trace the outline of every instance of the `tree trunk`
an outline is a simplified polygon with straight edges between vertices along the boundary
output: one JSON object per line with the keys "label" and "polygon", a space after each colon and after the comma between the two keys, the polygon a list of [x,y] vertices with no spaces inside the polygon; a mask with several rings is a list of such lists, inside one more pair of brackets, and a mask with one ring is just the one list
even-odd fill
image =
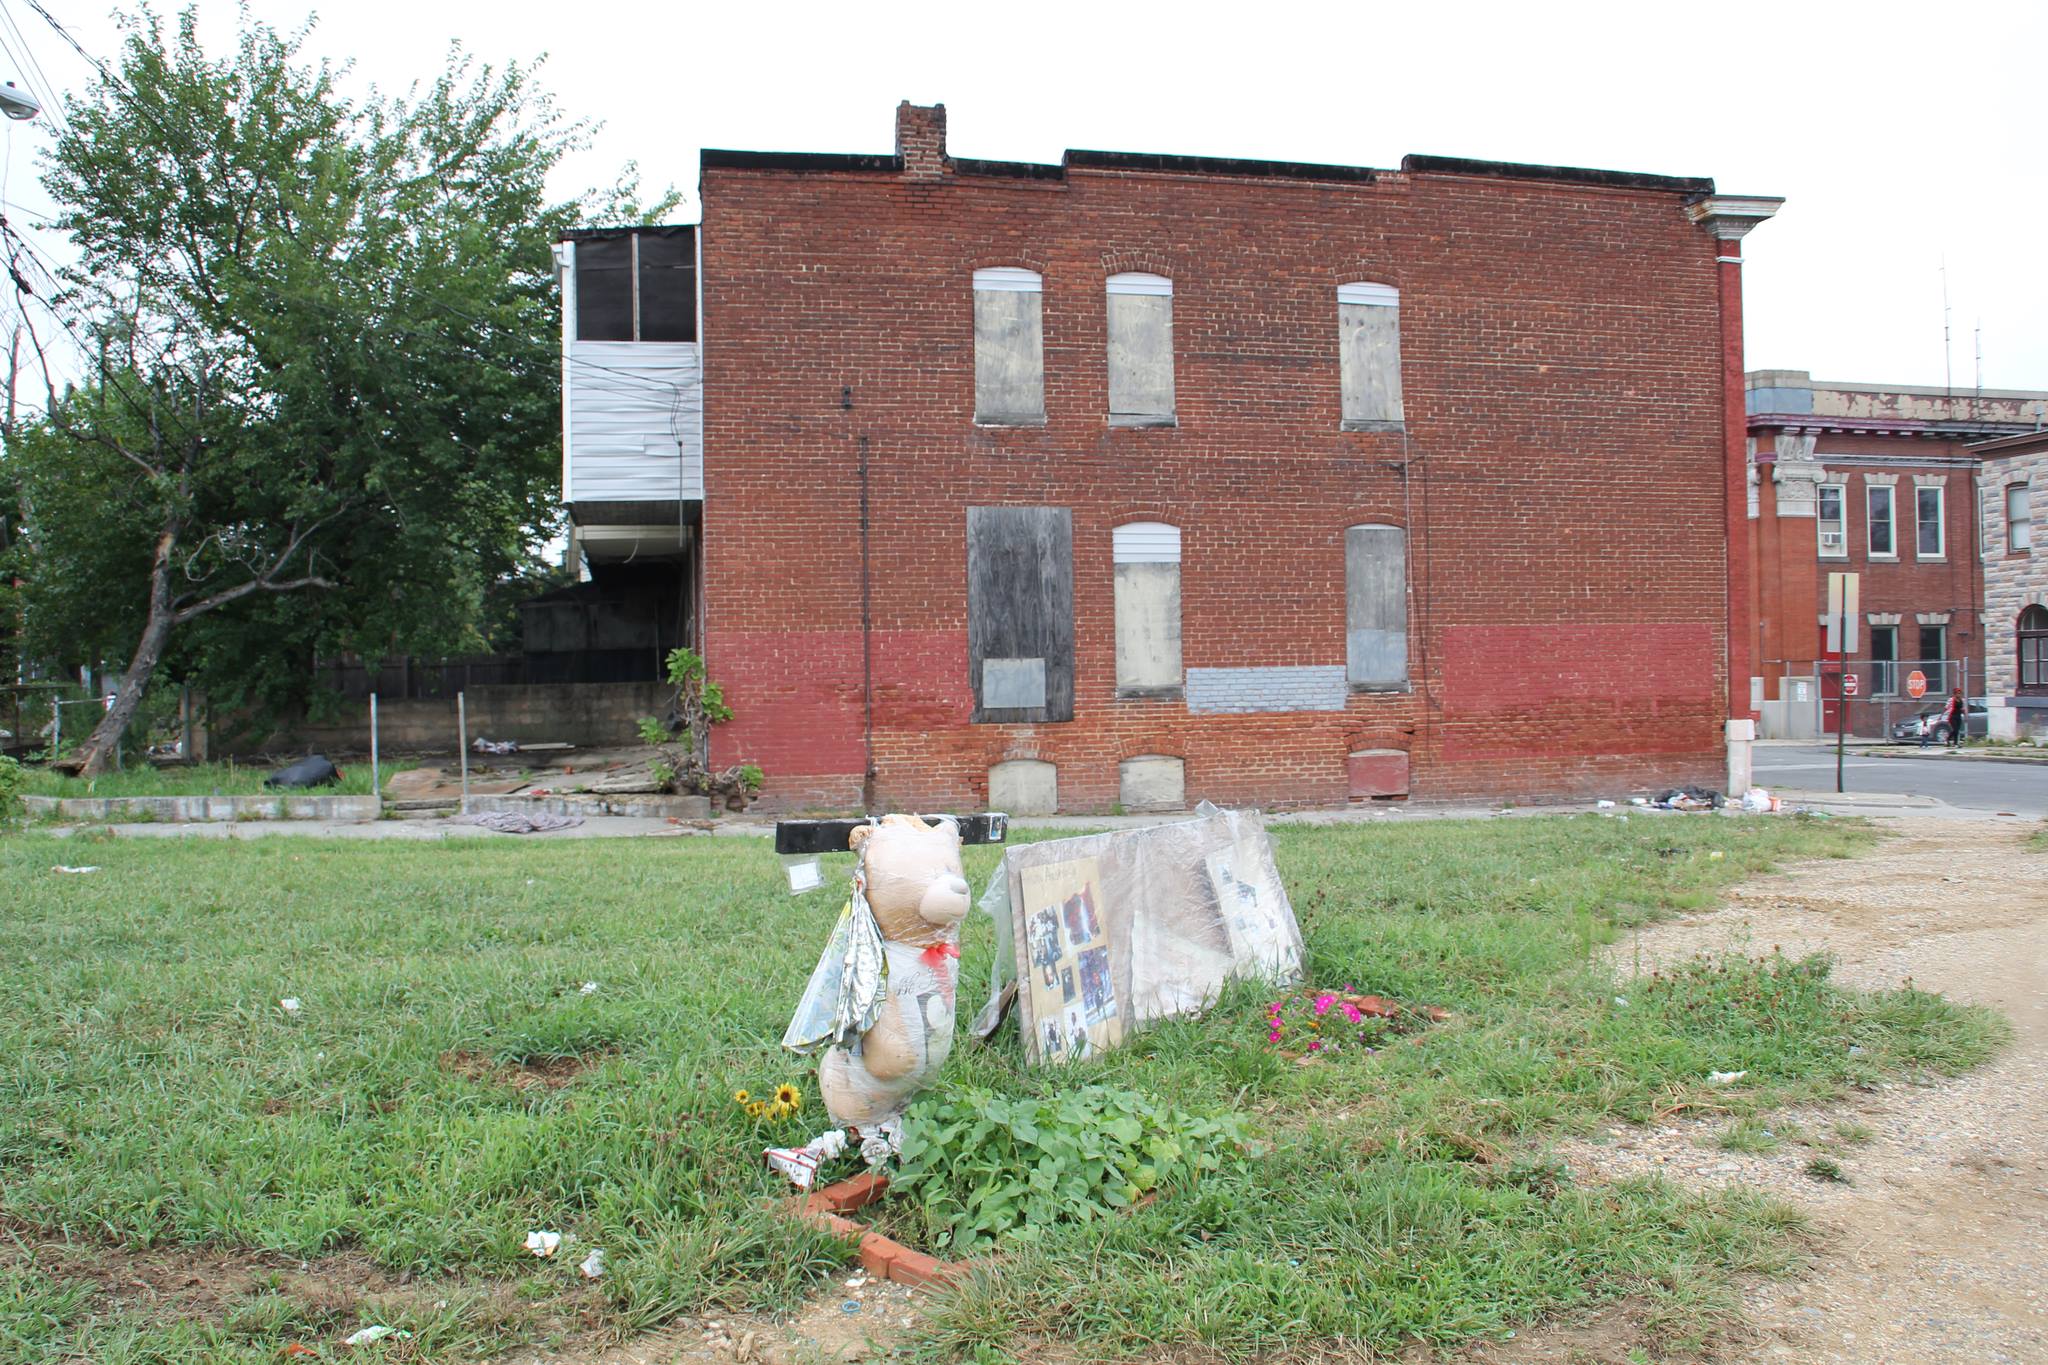
{"label": "tree trunk", "polygon": [[53,764],[58,770],[90,778],[107,769],[144,696],[170,636],[176,617],[170,594],[172,560],[178,537],[175,525],[161,532],[152,571],[150,606],[141,637],[127,667],[113,704],[78,752]]}

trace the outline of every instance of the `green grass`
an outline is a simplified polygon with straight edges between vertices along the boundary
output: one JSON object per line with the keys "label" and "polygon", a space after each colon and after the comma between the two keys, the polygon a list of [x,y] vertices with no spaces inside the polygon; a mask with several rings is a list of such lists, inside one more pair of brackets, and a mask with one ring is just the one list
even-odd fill
{"label": "green grass", "polygon": [[[244,765],[231,762],[158,767],[135,765],[87,779],[73,777],[41,767],[24,768],[23,794],[57,797],[134,797],[279,794],[264,789],[263,781],[284,763]],[[366,761],[339,764],[343,780],[330,785],[287,793],[315,795],[366,795],[372,792],[370,764]],[[385,764],[380,768],[383,778],[411,764]]]}
{"label": "green grass", "polygon": [[[836,896],[791,897],[767,845],[750,839],[579,842],[111,841],[92,848],[93,876],[52,876],[68,845],[33,834],[0,840],[0,1223],[71,1239],[83,1255],[175,1255],[180,1247],[253,1248],[287,1263],[346,1255],[413,1284],[343,1312],[264,1285],[184,1317],[130,1304],[84,1281],[29,1273],[0,1230],[0,1360],[263,1360],[312,1333],[322,1351],[376,1319],[420,1334],[388,1358],[464,1358],[597,1325],[623,1331],[699,1309],[790,1309],[849,1248],[770,1212],[761,1146],[806,1138],[820,1122],[809,1068],[776,1045],[839,904]],[[1709,905],[1725,883],[1787,858],[1851,855],[1874,837],[1849,821],[1582,818],[1276,830],[1276,849],[1307,938],[1312,979],[1449,1006],[1455,1017],[1377,1052],[1299,1067],[1264,1046],[1263,993],[1237,990],[1206,1018],[1162,1025],[1109,1056],[1065,1070],[1028,1071],[1012,1031],[987,1048],[961,1037],[946,1082],[1031,1094],[1092,1082],[1161,1094],[1182,1107],[1243,1111],[1271,1151],[1245,1175],[1211,1179],[1128,1216],[1056,1232],[938,1300],[920,1348],[934,1356],[1008,1357],[1055,1338],[1107,1355],[1186,1348],[1237,1358],[1343,1340],[1380,1349],[1494,1334],[1535,1315],[1631,1295],[1647,1299],[1673,1342],[1720,1322],[1734,1275],[1784,1269],[1798,1253],[1795,1217],[1743,1193],[1701,1197],[1652,1183],[1577,1190],[1540,1153],[1546,1138],[1707,1102],[1747,1114],[1900,1072],[1956,1070],[1983,1057],[2000,1037],[1996,1018],[1913,991],[1862,995],[1834,986],[1822,964],[1734,958],[1668,977],[1617,980],[1592,950],[1663,911]],[[730,1098],[790,1079],[810,1098],[802,1117],[762,1127]],[[977,914],[963,945],[963,1019],[987,982],[992,935]],[[572,1255],[537,1263],[520,1248],[531,1227],[573,1234]],[[585,1246],[603,1245],[611,1272],[591,1290],[573,1268]],[[583,1068],[522,1089],[517,1071],[563,1060]],[[979,887],[998,854],[977,848],[967,867]],[[1708,1086],[1713,1069],[1748,1069],[1741,1086]]]}

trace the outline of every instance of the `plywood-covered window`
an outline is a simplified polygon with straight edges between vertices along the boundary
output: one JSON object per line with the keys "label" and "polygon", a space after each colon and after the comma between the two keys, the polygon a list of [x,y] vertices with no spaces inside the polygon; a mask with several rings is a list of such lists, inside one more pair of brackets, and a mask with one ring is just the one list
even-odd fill
{"label": "plywood-covered window", "polygon": [[1358,281],[1338,287],[1338,325],[1343,428],[1349,430],[1377,430],[1398,427],[1403,423],[1399,329],[1399,292],[1390,285]]}
{"label": "plywood-covered window", "polygon": [[1181,532],[1170,524],[1137,521],[1120,526],[1113,531],[1116,685],[1121,696],[1163,696],[1179,694],[1183,682],[1181,638]]}
{"label": "plywood-covered window", "polygon": [[1107,282],[1107,303],[1109,418],[1112,425],[1172,425],[1175,419],[1172,280],[1155,274],[1131,272],[1111,276]]}
{"label": "plywood-covered window", "polygon": [[1070,721],[1073,717],[1074,640],[1071,511],[1062,507],[970,507],[967,513],[968,634],[970,683],[974,698],[973,723]]}
{"label": "plywood-covered window", "polygon": [[1038,273],[1024,268],[1002,267],[975,270],[973,277],[973,315],[975,346],[975,422],[986,425],[1039,425],[1045,421],[1042,321],[1042,281]]}
{"label": "plywood-covered window", "polygon": [[1397,690],[1408,686],[1407,575],[1405,530],[1397,526],[1366,523],[1348,528],[1345,535],[1346,571],[1347,678],[1353,687],[1372,690]]}

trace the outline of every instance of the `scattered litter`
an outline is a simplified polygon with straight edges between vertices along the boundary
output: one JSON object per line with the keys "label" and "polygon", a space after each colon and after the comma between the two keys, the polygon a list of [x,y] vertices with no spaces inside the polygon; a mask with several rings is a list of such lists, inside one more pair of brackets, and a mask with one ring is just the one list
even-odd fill
{"label": "scattered litter", "polygon": [[481,754],[502,756],[519,752],[520,746],[516,740],[493,740],[480,736],[470,745],[473,751]]}
{"label": "scattered litter", "polygon": [[785,864],[789,888],[792,894],[799,894],[819,887],[822,883],[822,871],[819,859],[815,856],[791,859]]}
{"label": "scattered litter", "polygon": [[344,1345],[351,1347],[366,1346],[389,1337],[401,1340],[410,1339],[411,1333],[386,1326],[379,1325],[362,1329],[345,1339]]}
{"label": "scattered litter", "polygon": [[304,1357],[317,1358],[318,1353],[312,1349],[294,1341],[281,1349],[280,1355],[288,1359]]}
{"label": "scattered litter", "polygon": [[1742,1080],[1747,1074],[1747,1070],[1710,1072],[1708,1079],[1710,1083],[1718,1085],[1731,1083]]}
{"label": "scattered litter", "polygon": [[1866,1055],[1867,1049],[1860,1045],[1850,1045],[1847,1049],[1847,1055],[1852,1058],[1862,1057]]}
{"label": "scattered litter", "polygon": [[595,981],[585,981],[579,989],[579,995],[588,996],[596,993],[599,989],[599,983]]}
{"label": "scattered litter", "polygon": [[1630,797],[1629,804],[1636,807],[1648,807],[1650,803],[1649,798],[1640,796]]}
{"label": "scattered litter", "polygon": [[343,774],[325,756],[315,754],[291,764],[272,773],[264,782],[265,788],[306,788],[320,786],[341,780]]}
{"label": "scattered litter", "polygon": [[562,1239],[559,1233],[535,1230],[528,1233],[523,1246],[535,1256],[541,1258],[553,1258],[560,1246]]}
{"label": "scattered litter", "polygon": [[1706,788],[1694,786],[1681,788],[1666,789],[1649,803],[1656,808],[1687,811],[1719,809],[1724,803],[1723,794]]}
{"label": "scattered litter", "polygon": [[1709,860],[1721,860],[1725,858],[1725,853],[1721,850],[1713,850],[1708,853]]}
{"label": "scattered litter", "polygon": [[457,821],[508,834],[521,834],[554,831],[573,827],[583,823],[583,817],[542,813],[529,814],[504,811],[480,813],[457,817]]}
{"label": "scattered litter", "polygon": [[1615,996],[1612,1003],[1617,1007],[1627,1007],[1629,1003],[1628,998],[1621,996]]}
{"label": "scattered litter", "polygon": [[845,1149],[848,1140],[844,1130],[832,1129],[799,1148],[772,1148],[765,1151],[764,1156],[768,1165],[786,1176],[798,1189],[810,1189],[820,1164],[838,1157]]}
{"label": "scattered litter", "polygon": [[846,1314],[858,1314],[861,1310],[860,1301],[849,1299],[842,1302],[841,1311]]}
{"label": "scattered litter", "polygon": [[1752,813],[1776,813],[1782,809],[1782,803],[1780,799],[1761,787],[1752,787],[1743,796],[1741,806],[1744,811]]}
{"label": "scattered litter", "polygon": [[51,871],[62,874],[87,874],[96,873],[102,870],[100,866],[90,865],[73,866],[60,864],[52,867]]}
{"label": "scattered litter", "polygon": [[288,1015],[297,1016],[302,1010],[302,1001],[295,997],[285,997],[278,1001],[279,1008]]}
{"label": "scattered litter", "polygon": [[593,1280],[599,1278],[605,1273],[604,1252],[602,1248],[593,1248],[578,1267],[584,1278]]}
{"label": "scattered litter", "polygon": [[1601,799],[1596,802],[1596,808],[1603,810],[1613,809],[1617,806],[1615,801],[1606,799]]}

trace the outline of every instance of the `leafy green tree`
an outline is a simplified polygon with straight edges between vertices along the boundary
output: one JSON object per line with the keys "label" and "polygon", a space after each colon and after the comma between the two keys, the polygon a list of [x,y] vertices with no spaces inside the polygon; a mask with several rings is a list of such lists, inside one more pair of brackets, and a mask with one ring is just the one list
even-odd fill
{"label": "leafy green tree", "polygon": [[[553,524],[559,457],[559,306],[552,278],[551,244],[595,201],[550,201],[544,180],[582,136],[520,68],[476,68],[457,50],[433,85],[406,98],[351,97],[328,65],[300,59],[300,41],[244,17],[232,54],[209,55],[188,8],[171,27],[147,9],[130,25],[120,59],[75,106],[43,176],[80,253],[33,339],[48,380],[58,324],[99,352],[91,382],[49,392],[47,412],[14,432],[6,462],[25,509],[14,558],[28,646],[128,659],[118,699],[70,765],[88,773],[104,766],[165,659],[217,673],[278,663],[264,641],[323,648],[451,648],[474,636],[490,585],[530,562],[533,543]],[[11,231],[5,241],[25,309],[39,282]],[[617,189],[598,211],[613,220],[642,213]]]}

